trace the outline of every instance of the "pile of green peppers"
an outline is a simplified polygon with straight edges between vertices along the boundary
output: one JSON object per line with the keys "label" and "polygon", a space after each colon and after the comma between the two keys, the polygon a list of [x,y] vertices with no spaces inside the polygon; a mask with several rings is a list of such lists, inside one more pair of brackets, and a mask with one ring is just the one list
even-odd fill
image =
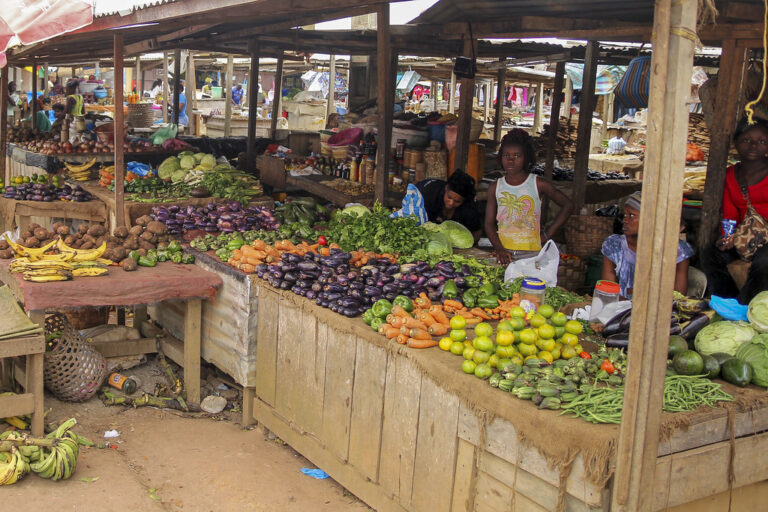
{"label": "pile of green peppers", "polygon": [[168,245],[147,251],[146,255],[141,255],[136,250],[129,252],[129,257],[133,258],[139,266],[148,267],[154,267],[159,262],[169,261],[180,264],[193,264],[195,260],[194,254],[183,254],[181,244],[177,241],[171,241]]}

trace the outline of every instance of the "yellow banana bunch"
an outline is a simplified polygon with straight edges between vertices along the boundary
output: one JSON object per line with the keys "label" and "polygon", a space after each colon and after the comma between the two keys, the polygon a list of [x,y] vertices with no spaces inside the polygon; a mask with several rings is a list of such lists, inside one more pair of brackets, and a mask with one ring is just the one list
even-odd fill
{"label": "yellow banana bunch", "polygon": [[0,485],[10,485],[15,483],[24,475],[29,472],[30,466],[26,459],[22,456],[18,448],[14,446],[10,452],[0,452]]}
{"label": "yellow banana bunch", "polygon": [[40,271],[50,271],[59,270],[70,271],[74,268],[71,263],[62,261],[31,261],[20,259],[14,259],[9,266],[9,269],[13,272]]}
{"label": "yellow banana bunch", "polygon": [[15,242],[11,241],[9,237],[5,234],[5,239],[17,257],[27,258],[34,261],[39,260],[44,256],[44,253],[52,248],[56,245],[56,239],[39,248],[27,248]]}
{"label": "yellow banana bunch", "polygon": [[96,158],[92,158],[92,159],[82,164],[78,165],[70,164],[65,162],[65,167],[67,168],[69,176],[73,179],[77,181],[88,181],[91,176],[90,170],[96,162]]}
{"label": "yellow banana bunch", "polygon": [[73,255],[71,261],[78,262],[98,260],[104,253],[107,247],[105,241],[98,248],[86,250],[75,249],[65,244],[64,241],[59,238],[56,242],[56,246],[60,253],[65,254],[69,253]]}
{"label": "yellow banana bunch", "polygon": [[8,417],[4,418],[5,422],[14,427],[21,430],[25,430],[29,428],[29,424],[20,417],[18,416],[12,416],[14,417]]}
{"label": "yellow banana bunch", "polygon": [[93,266],[93,267],[75,268],[72,272],[73,277],[83,277],[98,276],[107,274],[108,272],[107,268]]}

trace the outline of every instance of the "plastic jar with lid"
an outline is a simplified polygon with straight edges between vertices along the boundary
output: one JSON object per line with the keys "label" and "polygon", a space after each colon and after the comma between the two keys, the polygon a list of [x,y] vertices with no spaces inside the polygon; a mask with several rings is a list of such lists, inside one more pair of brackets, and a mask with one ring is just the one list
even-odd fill
{"label": "plastic jar with lid", "polygon": [[521,301],[526,300],[535,305],[537,308],[543,304],[546,291],[546,283],[544,280],[536,278],[527,277],[522,280],[520,295]]}
{"label": "plastic jar with lid", "polygon": [[620,293],[620,287],[618,283],[605,280],[599,280],[596,284],[593,296],[590,313],[590,322],[596,321],[597,317],[608,304],[618,302]]}

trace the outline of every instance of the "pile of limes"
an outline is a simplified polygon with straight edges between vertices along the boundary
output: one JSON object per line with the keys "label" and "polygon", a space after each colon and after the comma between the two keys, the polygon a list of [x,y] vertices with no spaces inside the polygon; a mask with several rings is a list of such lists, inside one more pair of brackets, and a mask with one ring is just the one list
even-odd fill
{"label": "pile of limes", "polygon": [[510,311],[510,318],[502,321],[497,326],[495,336],[493,327],[489,323],[481,322],[474,326],[474,339],[467,339],[467,320],[458,314],[450,319],[451,332],[438,343],[441,349],[463,357],[462,371],[485,379],[492,375],[494,368],[501,370],[511,364],[522,365],[530,359],[540,359],[550,363],[558,359],[570,359],[577,356],[583,351],[578,336],[583,330],[582,324],[574,320],[569,320],[563,312],[555,312],[552,306],[544,304],[534,312],[527,312],[518,306]]}

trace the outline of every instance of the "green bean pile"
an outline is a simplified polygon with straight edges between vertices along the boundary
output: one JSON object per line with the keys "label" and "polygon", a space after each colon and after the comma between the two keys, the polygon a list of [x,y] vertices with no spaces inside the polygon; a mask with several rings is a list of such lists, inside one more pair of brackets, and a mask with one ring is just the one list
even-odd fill
{"label": "green bean pile", "polygon": [[567,413],[585,420],[592,423],[612,423],[616,424],[620,423],[623,405],[624,386],[616,387],[593,387],[586,393],[576,398],[562,407],[563,411],[561,415]]}
{"label": "green bean pile", "polygon": [[721,401],[733,401],[733,397],[724,391],[720,383],[714,382],[705,377],[701,376],[671,375],[666,377],[664,389],[664,396],[663,411],[668,412],[679,412],[693,410],[703,405],[712,406]]}

